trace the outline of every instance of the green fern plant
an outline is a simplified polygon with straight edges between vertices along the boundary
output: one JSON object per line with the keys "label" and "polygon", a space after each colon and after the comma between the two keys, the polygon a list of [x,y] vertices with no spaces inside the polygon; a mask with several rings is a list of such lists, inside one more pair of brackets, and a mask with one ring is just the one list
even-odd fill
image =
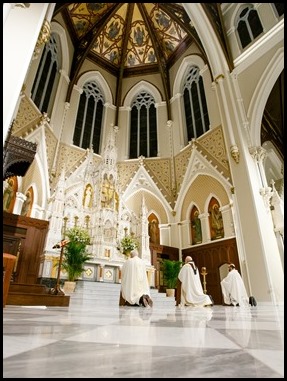
{"label": "green fern plant", "polygon": [[167,259],[163,259],[162,262],[163,280],[168,289],[175,289],[177,285],[177,281],[179,272],[183,263],[182,261],[171,260]]}

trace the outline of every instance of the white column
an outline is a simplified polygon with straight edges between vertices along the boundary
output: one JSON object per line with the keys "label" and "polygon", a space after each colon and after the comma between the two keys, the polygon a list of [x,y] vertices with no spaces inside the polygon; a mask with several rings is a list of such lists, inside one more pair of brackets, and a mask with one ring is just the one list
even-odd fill
{"label": "white column", "polygon": [[44,217],[44,209],[38,205],[33,205],[31,213],[31,217],[39,219],[43,219]]}
{"label": "white column", "polygon": [[209,214],[207,213],[203,213],[199,215],[200,221],[201,219],[202,233],[202,243],[206,243],[211,241],[210,230],[209,221],[208,216],[209,218]]}
{"label": "white column", "polygon": [[19,192],[16,192],[16,197],[14,207],[12,213],[15,214],[20,215],[21,213],[22,207],[24,202],[26,198],[26,197],[23,193]]}
{"label": "white column", "polygon": [[223,224],[224,228],[224,236],[225,238],[232,237],[235,235],[234,229],[234,225],[233,220],[232,213],[230,205],[226,205],[221,208],[220,209],[222,213]]}
{"label": "white column", "polygon": [[30,62],[33,56],[34,49],[49,5],[49,3],[29,3],[29,8],[24,8],[16,6],[6,12],[3,27],[3,114],[3,146],[6,139],[9,128],[13,119],[17,112],[16,108],[20,94]]}

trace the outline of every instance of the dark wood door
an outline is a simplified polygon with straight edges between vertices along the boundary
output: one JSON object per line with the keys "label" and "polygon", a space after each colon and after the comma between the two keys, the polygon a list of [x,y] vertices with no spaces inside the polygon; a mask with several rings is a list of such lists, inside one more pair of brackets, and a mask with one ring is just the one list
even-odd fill
{"label": "dark wood door", "polygon": [[[240,271],[236,239],[234,238],[224,240],[214,241],[208,244],[195,246],[191,248],[185,249],[182,252],[183,261],[187,255],[191,256],[195,262],[201,274],[202,267],[206,267],[206,287],[207,291],[206,293],[211,295],[215,304],[222,305],[223,301],[220,283],[221,279],[219,269],[222,264],[231,262],[235,264],[236,268]],[[204,280],[202,274],[201,277],[202,285]]]}
{"label": "dark wood door", "polygon": [[150,244],[151,256],[152,260],[152,264],[155,268],[155,286],[159,291],[160,292],[165,292],[166,290],[166,286],[164,285],[161,267],[162,267],[162,259],[179,260],[179,250],[178,248],[162,245],[160,245]]}

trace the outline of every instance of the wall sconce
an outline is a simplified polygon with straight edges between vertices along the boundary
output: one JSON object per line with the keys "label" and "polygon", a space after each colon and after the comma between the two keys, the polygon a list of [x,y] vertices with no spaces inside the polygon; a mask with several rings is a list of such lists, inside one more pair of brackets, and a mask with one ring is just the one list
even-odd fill
{"label": "wall sconce", "polygon": [[230,147],[230,152],[232,157],[237,164],[239,163],[240,154],[237,145],[234,145]]}

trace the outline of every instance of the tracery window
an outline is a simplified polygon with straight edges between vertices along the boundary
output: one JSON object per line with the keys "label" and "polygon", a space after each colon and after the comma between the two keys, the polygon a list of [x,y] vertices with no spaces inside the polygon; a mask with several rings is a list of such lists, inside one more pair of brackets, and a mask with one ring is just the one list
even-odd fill
{"label": "tracery window", "polygon": [[282,17],[280,16],[284,15],[284,3],[273,3],[274,8],[275,7],[277,15],[279,16],[277,17]]}
{"label": "tracery window", "polygon": [[145,91],[141,91],[136,97],[131,106],[131,114],[130,137],[130,159],[140,157],[138,156],[151,157],[156,157],[158,152],[157,149],[157,127],[156,112],[155,101],[152,95]]}
{"label": "tracery window", "polygon": [[59,79],[60,55],[59,45],[57,41],[57,37],[55,34],[51,34],[50,40],[45,44],[38,68],[36,76],[32,88],[32,93],[31,97],[35,104],[42,113],[45,112],[51,115],[51,110],[57,87]]}
{"label": "tracery window", "polygon": [[85,149],[92,148],[95,153],[99,154],[101,138],[102,124],[104,104],[105,103],[104,98],[101,91],[95,82],[91,81],[86,83],[83,87],[83,93],[81,94],[73,139],[73,144]]}
{"label": "tracery window", "polygon": [[240,14],[238,19],[237,26],[237,30],[240,41],[243,49],[252,42],[257,37],[263,32],[263,28],[257,12],[257,11],[249,6],[243,9]]}
{"label": "tracery window", "polygon": [[186,77],[185,82],[183,89],[183,94],[185,114],[186,125],[187,131],[187,138],[189,142],[193,138],[197,138],[209,130],[209,119],[206,100],[202,76],[200,74],[199,68],[196,66],[192,66],[188,73]]}

